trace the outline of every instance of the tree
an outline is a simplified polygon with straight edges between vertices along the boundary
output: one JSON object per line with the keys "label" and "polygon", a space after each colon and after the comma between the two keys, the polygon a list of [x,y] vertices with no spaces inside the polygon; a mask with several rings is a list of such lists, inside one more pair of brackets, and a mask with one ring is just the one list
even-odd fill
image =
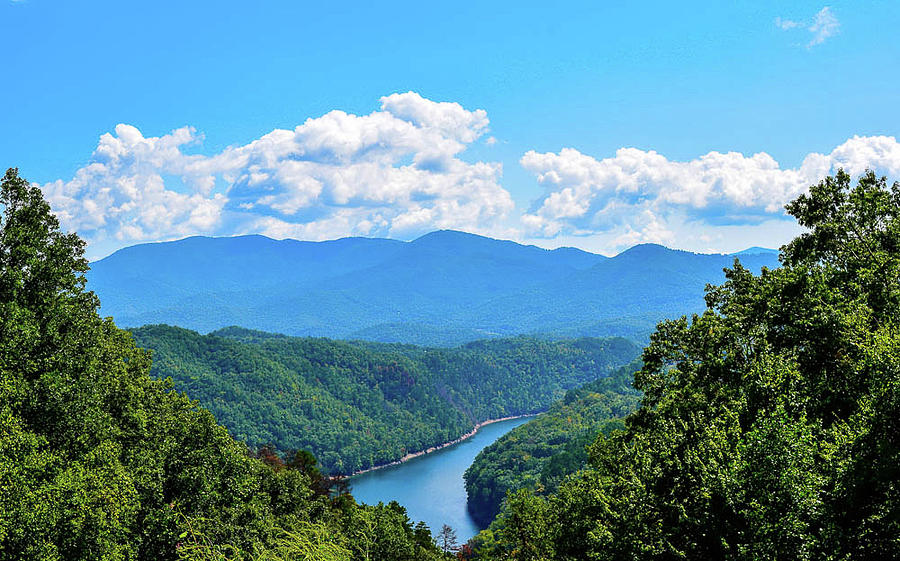
{"label": "tree", "polygon": [[506,537],[505,547],[513,559],[553,558],[566,559],[863,559],[900,558],[900,494],[896,483],[900,477],[900,205],[900,186],[867,172],[854,185],[843,170],[816,185],[786,208],[807,231],[781,249],[782,267],[753,275],[736,261],[720,287],[708,287],[705,313],[660,323],[643,355],[643,367],[635,376],[635,387],[643,393],[641,408],[627,418],[625,432],[599,437],[589,449],[592,468],[567,479],[546,503],[526,493],[509,501],[493,535]]}
{"label": "tree", "polygon": [[414,534],[416,543],[421,547],[426,548],[430,547],[434,545],[434,538],[433,538],[429,527],[423,521],[419,521],[414,528]]}
{"label": "tree", "polygon": [[457,536],[455,530],[447,524],[443,524],[436,538],[440,548],[446,552],[456,551],[458,548],[457,544],[458,542]]}
{"label": "tree", "polygon": [[348,496],[329,499],[326,485],[313,485],[309,475],[316,473],[314,457],[301,456],[298,469],[286,468],[278,455],[263,453],[264,462],[250,456],[245,444],[235,441],[207,410],[172,389],[171,383],[150,378],[150,353],[137,347],[130,334],[115,327],[111,319],[99,318],[97,297],[85,290],[83,244],[75,235],[63,234],[39,190],[9,169],[0,183],[0,400],[0,556],[4,560],[101,561],[200,559],[363,559],[349,541],[359,514],[371,521],[373,558],[388,561],[435,560],[442,555],[432,543],[427,548],[418,543],[405,511],[395,503],[378,507],[359,506]]}
{"label": "tree", "polygon": [[0,183],[0,205],[4,206],[0,226],[0,426],[0,479],[3,483],[0,528],[0,548],[10,558],[54,558],[64,551],[69,558],[116,558],[134,550],[125,539],[138,514],[138,493],[133,475],[122,463],[123,445],[110,437],[109,416],[127,403],[126,393],[142,391],[124,380],[147,366],[146,355],[122,338],[111,325],[97,317],[97,298],[84,290],[87,263],[83,255],[84,244],[75,234],[64,235],[39,189],[18,176],[17,169],[9,169]]}
{"label": "tree", "polygon": [[75,234],[61,233],[58,220],[52,214],[39,188],[30,184],[18,175],[18,169],[9,168],[0,183],[0,204],[3,208],[3,214],[0,218],[0,301],[5,306],[18,305],[45,319],[64,302],[71,306],[78,305],[79,312],[91,314],[99,303],[93,294],[84,290],[88,263],[83,254],[84,242]]}

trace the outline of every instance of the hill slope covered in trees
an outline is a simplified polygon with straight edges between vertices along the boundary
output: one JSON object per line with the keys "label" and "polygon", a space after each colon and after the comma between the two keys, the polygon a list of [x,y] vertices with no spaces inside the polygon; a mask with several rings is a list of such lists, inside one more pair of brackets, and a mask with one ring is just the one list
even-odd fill
{"label": "hill slope covered in trees", "polygon": [[756,276],[740,265],[728,272],[726,283],[709,291],[705,314],[661,323],[645,352],[634,386],[642,392],[642,406],[626,419],[624,431],[598,437],[589,450],[590,468],[565,480],[550,498],[522,489],[509,497],[501,515],[474,543],[478,559],[613,559],[859,560],[900,558],[900,256],[900,186],[867,172],[854,187],[848,174],[838,172],[786,207],[807,231],[782,249],[783,267]]}
{"label": "hill slope covered in trees", "polygon": [[564,478],[587,466],[588,460],[587,447],[600,433],[605,434],[624,428],[623,419],[639,406],[640,395],[632,386],[633,374],[640,366],[638,361],[617,370],[614,374],[569,391],[548,410],[527,423],[515,428],[481,451],[464,475],[470,513],[482,527],[486,527],[498,513],[507,493],[522,489],[531,489],[543,495],[554,493]]}
{"label": "hill slope covered in trees", "polygon": [[158,378],[171,377],[176,388],[201,401],[234,436],[256,448],[270,444],[280,451],[309,450],[315,454],[327,472],[347,473],[398,460],[405,455],[455,439],[483,420],[543,411],[568,389],[601,377],[637,356],[639,348],[622,338],[547,341],[522,337],[475,342],[453,349],[288,337],[236,328],[227,329],[205,336],[189,330],[166,326],[148,326],[132,331],[139,344],[154,351],[153,375]]}
{"label": "hill slope covered in trees", "polygon": [[0,401],[0,557],[10,561],[53,560],[79,561],[252,559],[256,561],[303,559],[334,561],[377,559],[407,561],[446,559],[433,542],[429,529],[412,524],[401,505],[358,506],[348,494],[332,495],[331,483],[320,475],[308,455],[300,454],[286,464],[274,457],[254,458],[204,409],[163,382],[151,379],[149,353],[137,347],[129,334],[97,315],[98,299],[85,289],[83,243],[75,234],[64,236],[37,186],[29,185],[11,168],[0,182]]}

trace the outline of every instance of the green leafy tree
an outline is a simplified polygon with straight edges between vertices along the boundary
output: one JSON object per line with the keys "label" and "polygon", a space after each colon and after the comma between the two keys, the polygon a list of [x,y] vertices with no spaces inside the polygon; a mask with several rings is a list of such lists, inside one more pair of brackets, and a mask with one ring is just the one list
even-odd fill
{"label": "green leafy tree", "polygon": [[900,559],[900,519],[898,415],[900,392],[900,187],[866,172],[854,186],[848,174],[841,172],[814,186],[786,208],[807,231],[781,249],[782,267],[753,275],[736,261],[722,286],[708,288],[705,314],[660,323],[643,355],[643,368],[636,374],[635,387],[643,393],[642,407],[626,419],[626,431],[599,437],[589,450],[592,468],[570,477],[545,503],[527,493],[508,504],[484,548],[517,559],[705,559]]}
{"label": "green leafy tree", "polygon": [[554,493],[565,477],[588,466],[587,446],[601,433],[606,434],[625,428],[622,419],[638,407],[641,395],[632,388],[633,373],[641,367],[637,361],[608,376],[569,391],[546,412],[505,434],[492,444],[481,451],[464,475],[470,513],[477,522],[487,526],[500,510],[503,502],[509,492],[527,487],[542,495]]}
{"label": "green leafy tree", "polygon": [[245,445],[234,440],[207,410],[172,389],[171,383],[150,378],[150,353],[136,346],[130,334],[98,315],[98,299],[85,289],[83,243],[75,234],[64,234],[40,192],[10,169],[0,182],[0,431],[0,556],[5,560],[172,560],[180,558],[211,559],[362,559],[350,545],[354,518],[371,517],[375,560],[440,559],[441,551],[418,543],[408,517],[399,505],[372,507],[357,505],[350,496],[330,497],[313,458],[301,454],[294,465],[251,458]]}

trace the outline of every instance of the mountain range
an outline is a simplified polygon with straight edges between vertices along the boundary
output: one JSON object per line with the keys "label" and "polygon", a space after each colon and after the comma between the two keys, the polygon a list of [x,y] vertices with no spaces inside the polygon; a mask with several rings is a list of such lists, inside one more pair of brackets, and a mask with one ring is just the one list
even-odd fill
{"label": "mountain range", "polygon": [[638,245],[611,258],[573,248],[545,249],[446,229],[427,234],[411,242],[373,238],[349,238],[320,242],[272,239],[257,235],[222,238],[192,237],[177,241],[130,246],[91,264],[88,286],[101,297],[103,315],[112,315],[121,326],[167,323],[207,333],[231,325],[291,335],[317,336],[436,345],[454,345],[477,339],[527,333],[554,336],[625,336],[642,341],[660,319],[703,310],[704,285],[724,281],[722,268],[731,266],[736,255],[750,270],[778,266],[777,252],[756,247],[739,254],[698,254],[651,244]]}

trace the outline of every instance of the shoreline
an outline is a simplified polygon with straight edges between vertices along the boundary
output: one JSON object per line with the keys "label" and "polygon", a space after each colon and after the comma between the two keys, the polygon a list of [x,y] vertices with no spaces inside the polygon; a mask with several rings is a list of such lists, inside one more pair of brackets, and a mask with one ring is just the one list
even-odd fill
{"label": "shoreline", "polygon": [[389,467],[399,465],[413,459],[454,445],[464,441],[472,437],[477,433],[479,429],[487,425],[503,421],[536,416],[541,413],[517,415],[485,420],[476,424],[472,430],[453,440],[415,452],[409,453],[397,460],[388,463],[376,465],[362,470],[358,470],[342,477],[349,479],[359,475]]}

